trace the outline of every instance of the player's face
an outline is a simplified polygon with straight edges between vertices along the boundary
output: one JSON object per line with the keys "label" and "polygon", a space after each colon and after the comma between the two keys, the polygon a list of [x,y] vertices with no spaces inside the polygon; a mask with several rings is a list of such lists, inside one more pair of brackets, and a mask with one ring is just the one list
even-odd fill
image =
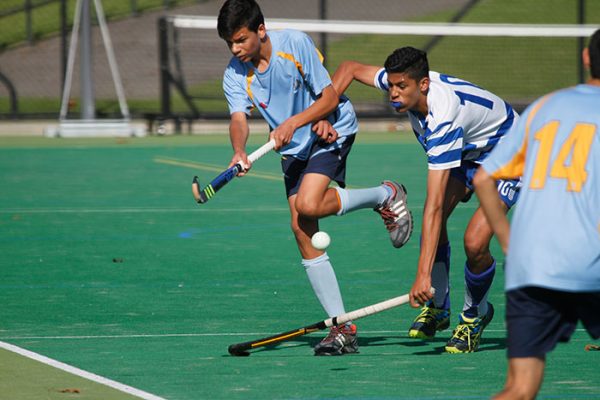
{"label": "player's face", "polygon": [[426,92],[426,87],[424,93],[424,87],[428,86],[428,82],[423,82],[426,78],[420,81],[413,79],[406,73],[390,73],[388,75],[389,95],[390,101],[396,109],[397,112],[404,112],[417,109],[422,95]]}
{"label": "player's face", "polygon": [[255,60],[259,58],[261,42],[265,38],[266,32],[264,25],[260,25],[257,32],[253,32],[246,27],[241,28],[232,35],[230,39],[226,41],[229,48],[233,55],[243,62]]}

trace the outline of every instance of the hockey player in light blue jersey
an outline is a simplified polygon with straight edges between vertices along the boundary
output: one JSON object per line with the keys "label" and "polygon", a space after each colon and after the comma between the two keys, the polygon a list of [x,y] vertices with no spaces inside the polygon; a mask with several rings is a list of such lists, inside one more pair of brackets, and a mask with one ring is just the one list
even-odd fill
{"label": "hockey player in light blue jersey", "polygon": [[[600,338],[600,29],[593,36],[583,54],[583,62],[591,69],[591,79],[586,83],[549,94],[534,102],[525,112],[516,127],[509,132],[502,144],[485,160],[474,179],[480,202],[507,256],[505,265],[506,313],[509,365],[505,388],[495,399],[535,399],[543,379],[546,355],[560,342],[569,341],[579,320],[592,337]],[[498,204],[498,199],[494,189],[494,180],[522,176],[523,184],[518,205],[513,216],[511,226]]]}
{"label": "hockey player in light blue jersey", "polygon": [[[409,338],[432,339],[437,331],[447,329],[450,323],[449,278],[450,248],[447,231],[447,220],[459,202],[468,200],[473,191],[472,178],[478,166],[517,120],[518,116],[511,106],[497,96],[470,82],[429,70],[426,52],[410,47],[396,49],[387,59],[384,68],[348,61],[341,64],[332,79],[334,87],[341,95],[354,80],[388,92],[391,104],[399,112],[407,112],[416,137],[426,152],[428,162],[427,191],[421,236],[421,247],[416,277],[410,292],[413,307],[424,306],[409,330]],[[482,333],[493,317],[493,306],[486,300],[495,272],[495,262],[489,250],[492,231],[479,207],[474,213],[464,234],[464,246],[466,254],[465,273],[465,299],[458,323],[445,347],[446,351],[452,353],[463,353],[477,351]],[[516,202],[519,180],[498,181],[498,190],[502,195],[504,212]],[[432,285],[436,290],[434,297],[430,292]]]}
{"label": "hockey player in light blue jersey", "polygon": [[[227,0],[221,8],[218,19],[218,35],[225,40],[233,56],[224,73],[223,86],[231,114],[230,137],[234,153],[230,165],[240,162],[250,167],[246,152],[246,143],[249,133],[247,117],[252,109],[257,109],[269,125],[271,138],[276,142],[275,148],[282,156],[281,162],[286,192],[291,215],[291,225],[309,281],[318,299],[330,318],[345,313],[344,306],[335,273],[326,252],[312,247],[311,238],[319,229],[318,219],[330,215],[342,215],[355,210],[366,208],[375,209],[382,217],[394,246],[399,248],[408,241],[412,231],[412,217],[406,205],[406,191],[402,185],[389,181],[372,188],[353,190],[345,189],[346,160],[359,127],[351,102],[347,98],[338,96],[332,86],[329,74],[322,64],[322,57],[307,34],[293,30],[267,31],[261,9],[254,0]],[[315,355],[339,355],[357,352],[356,325],[350,323],[332,327],[327,337],[315,347]],[[330,181],[336,181],[340,187],[330,188]]]}

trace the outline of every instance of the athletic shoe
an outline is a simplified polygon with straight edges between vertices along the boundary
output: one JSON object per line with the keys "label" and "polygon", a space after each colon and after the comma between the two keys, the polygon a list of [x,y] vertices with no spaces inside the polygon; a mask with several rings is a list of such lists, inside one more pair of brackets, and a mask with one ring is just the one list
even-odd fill
{"label": "athletic shoe", "polygon": [[450,314],[449,310],[433,308],[434,307],[424,306],[421,310],[421,312],[415,319],[409,330],[408,335],[411,338],[426,339],[433,339],[437,331],[445,330],[449,327],[450,319]]}
{"label": "athletic shoe", "polygon": [[395,248],[400,248],[408,241],[412,233],[413,227],[413,221],[412,214],[407,207],[407,193],[404,186],[392,181],[384,181],[383,184],[389,186],[392,190],[392,196],[383,204],[373,209],[380,214],[389,233],[392,243]]}
{"label": "athletic shoe", "polygon": [[349,326],[345,325],[331,327],[329,334],[319,343],[314,347],[314,353],[316,356],[335,355],[342,355],[348,353],[358,353],[357,330],[356,325],[353,324]]}
{"label": "athletic shoe", "polygon": [[467,353],[474,352],[478,349],[483,331],[493,318],[494,314],[494,309],[491,303],[488,303],[488,312],[484,317],[466,318],[462,312],[459,317],[459,323],[453,332],[453,335],[446,345],[445,348],[446,352],[451,353]]}

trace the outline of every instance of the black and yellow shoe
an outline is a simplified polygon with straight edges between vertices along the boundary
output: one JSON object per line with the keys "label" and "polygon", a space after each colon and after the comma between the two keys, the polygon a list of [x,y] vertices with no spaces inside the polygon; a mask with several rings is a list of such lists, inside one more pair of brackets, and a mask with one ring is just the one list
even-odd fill
{"label": "black and yellow shoe", "polygon": [[478,349],[483,331],[494,317],[494,309],[491,303],[488,303],[488,312],[484,317],[466,318],[462,312],[459,317],[459,323],[454,330],[451,338],[447,343],[444,350],[449,353],[469,353],[474,352]]}
{"label": "black and yellow shoe", "polygon": [[421,312],[415,319],[409,330],[408,335],[411,338],[426,339],[431,339],[435,336],[436,332],[447,329],[449,325],[450,314],[449,310],[433,308],[433,307],[426,306],[421,309]]}

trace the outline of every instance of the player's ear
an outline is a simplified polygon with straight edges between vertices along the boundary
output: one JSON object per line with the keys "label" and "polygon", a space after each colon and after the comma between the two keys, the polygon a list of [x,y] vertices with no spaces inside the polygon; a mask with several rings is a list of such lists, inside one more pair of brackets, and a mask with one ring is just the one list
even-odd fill
{"label": "player's ear", "polygon": [[582,53],[582,57],[583,65],[588,69],[590,68],[591,64],[589,52],[589,50],[587,47],[583,49]]}
{"label": "player's ear", "polygon": [[258,38],[259,36],[260,41],[264,41],[266,37],[266,28],[264,24],[260,24],[257,30]]}
{"label": "player's ear", "polygon": [[429,88],[430,81],[429,77],[423,77],[419,82],[419,90],[422,92],[427,92]]}

